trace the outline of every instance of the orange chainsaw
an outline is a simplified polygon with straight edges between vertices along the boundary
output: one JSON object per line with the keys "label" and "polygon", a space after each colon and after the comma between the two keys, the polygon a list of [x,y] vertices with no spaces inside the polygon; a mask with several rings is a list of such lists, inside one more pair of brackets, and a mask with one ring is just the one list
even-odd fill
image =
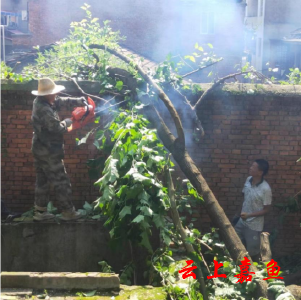
{"label": "orange chainsaw", "polygon": [[73,110],[71,119],[73,122],[69,128],[68,126],[68,132],[81,128],[87,124],[93,121],[95,117],[95,104],[93,100],[89,97],[87,97],[87,101],[88,103],[89,104],[84,107],[78,107]]}
{"label": "orange chainsaw", "polygon": [[96,106],[93,100],[89,97],[87,97],[88,106],[87,104],[85,107],[78,107],[73,110],[71,120],[74,122],[67,128],[68,132],[81,128],[87,124],[91,122],[97,117],[102,115],[104,111],[105,111],[109,108],[112,108],[125,102],[126,100],[119,102],[115,105],[111,105],[101,110],[95,111]]}

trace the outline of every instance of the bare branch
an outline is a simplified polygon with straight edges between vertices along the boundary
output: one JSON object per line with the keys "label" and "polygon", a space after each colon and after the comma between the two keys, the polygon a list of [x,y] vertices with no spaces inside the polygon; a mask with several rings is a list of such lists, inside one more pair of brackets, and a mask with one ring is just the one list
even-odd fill
{"label": "bare branch", "polygon": [[79,85],[75,79],[75,78],[70,77],[64,74],[62,74],[60,75],[72,81],[76,86],[80,92],[84,95],[95,98],[99,100],[100,100],[106,104],[107,103],[109,102],[103,98],[90,94],[89,94],[85,92],[84,91]]}
{"label": "bare branch", "polygon": [[251,73],[255,75],[262,80],[268,80],[268,84],[272,84],[268,79],[268,78],[259,72],[254,70],[248,70],[246,71],[242,71],[237,73],[231,74],[219,79],[209,88],[205,91],[192,108],[195,109],[199,106],[203,99],[207,97],[208,94],[218,86],[221,84],[223,84],[225,81],[235,77],[238,76],[246,74]]}
{"label": "bare branch", "polygon": [[[127,102],[127,100],[123,100],[123,101],[117,103],[113,105],[109,105],[111,106],[105,108],[101,110],[96,112],[95,115],[96,116],[102,115],[101,114],[102,112],[106,110],[110,109],[121,104],[125,102]],[[114,96],[113,98],[109,101],[113,100]]]}
{"label": "bare branch", "polygon": [[180,76],[183,78],[189,76],[195,73],[211,66],[214,65],[223,60],[223,58],[220,58],[220,59],[205,66],[199,68],[183,75]]}
{"label": "bare branch", "polygon": [[197,127],[200,131],[200,136],[204,136],[204,130],[201,122],[198,117],[196,113],[196,110],[193,109],[191,104],[190,102],[185,95],[182,94],[179,90],[175,89],[174,89],[180,96],[184,98],[184,103],[188,106],[189,112],[190,112],[192,116],[191,116],[194,121],[196,126],[195,128],[197,131]]}
{"label": "bare branch", "polygon": [[[99,59],[98,55],[93,52],[92,55],[96,60],[94,67],[95,70],[99,69],[98,64],[100,60]],[[82,46],[88,53],[89,49],[86,45],[82,44]]]}
{"label": "bare branch", "polygon": [[205,246],[205,248],[206,246],[208,250],[213,251],[213,249],[203,241],[201,239],[197,239],[197,240],[200,244]]}

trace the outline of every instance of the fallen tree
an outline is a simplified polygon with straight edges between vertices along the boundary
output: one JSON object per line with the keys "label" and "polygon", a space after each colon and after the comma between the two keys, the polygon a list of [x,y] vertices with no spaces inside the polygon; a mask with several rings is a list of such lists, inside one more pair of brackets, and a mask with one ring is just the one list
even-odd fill
{"label": "fallen tree", "polygon": [[[180,118],[176,110],[171,101],[164,92],[142,68],[129,58],[120,53],[116,50],[110,49],[102,45],[91,44],[88,48],[95,49],[102,49],[109,52],[135,67],[147,83],[151,84],[158,96],[163,102],[167,108],[177,129],[178,138],[174,136],[156,109],[148,95],[141,96],[139,100],[146,105],[144,109],[145,114],[157,130],[158,134],[164,145],[171,153],[182,171],[190,181],[197,191],[204,199],[206,209],[213,223],[220,231],[220,233],[232,258],[238,264],[246,256],[251,262],[250,271],[255,272],[259,270],[252,264],[252,260],[235,231],[231,223],[209,187],[206,181],[185,148],[185,135]],[[257,281],[258,291],[258,296],[267,297],[267,284],[263,281]],[[127,77],[132,78],[132,76],[129,72]]]}

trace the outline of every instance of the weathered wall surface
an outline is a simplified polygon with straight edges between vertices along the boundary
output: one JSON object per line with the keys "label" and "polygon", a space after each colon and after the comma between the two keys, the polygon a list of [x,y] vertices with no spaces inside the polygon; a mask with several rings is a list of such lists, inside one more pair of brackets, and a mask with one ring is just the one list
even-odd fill
{"label": "weathered wall surface", "polygon": [[[109,246],[110,235],[108,231],[103,225],[101,221],[71,222],[57,224],[54,220],[53,222],[41,223],[27,222],[8,224],[2,224],[1,261],[1,271],[7,271],[26,272],[24,271],[41,272],[95,272],[100,271],[99,261],[106,261],[113,269],[117,274],[131,260],[131,256],[128,244],[123,246],[122,252],[114,252]],[[148,251],[134,251],[134,255],[138,264],[138,272],[139,284],[146,284],[143,281],[143,273],[145,269],[144,261]],[[153,239],[153,243],[157,243],[157,239]]]}
{"label": "weathered wall surface", "polygon": [[[229,217],[234,216],[243,200],[242,189],[249,172],[249,168],[254,159],[265,158],[270,163],[270,170],[266,179],[272,188],[273,198],[273,203],[285,203],[289,197],[295,196],[301,189],[301,182],[300,178],[301,164],[295,162],[301,155],[301,89],[292,87],[284,88],[281,92],[281,87],[270,90],[258,84],[258,88],[245,85],[240,92],[237,88],[231,92],[218,93],[203,103],[198,114],[203,123],[205,135],[198,145],[192,145],[189,150],[224,210]],[[274,250],[279,253],[288,253],[301,247],[300,216],[288,214],[283,224],[279,223],[280,211],[274,208],[270,214],[265,218],[265,231],[272,233],[274,229],[279,231]],[[206,219],[206,211],[201,211],[201,222]],[[251,88],[256,94],[248,94]]]}
{"label": "weathered wall surface", "polygon": [[[126,261],[119,257],[114,256],[108,247],[109,235],[107,231],[100,222],[93,222],[83,223],[66,223],[58,224],[55,222],[38,224],[31,222],[8,224],[2,225],[2,271],[16,271],[57,272],[65,270],[71,272],[78,272],[99,271],[98,262],[103,260],[110,261],[114,264],[116,269],[121,268]],[[90,259],[85,259],[88,257],[95,257],[94,261]],[[124,253],[125,259],[127,254]]]}
{"label": "weathered wall surface", "polygon": [[[301,122],[301,87],[285,86],[268,87],[261,85],[225,85],[222,89],[217,91],[202,104],[198,113],[203,123],[205,135],[200,142],[195,144],[189,139],[187,145],[189,152],[201,170],[221,205],[231,220],[243,199],[241,192],[244,183],[248,175],[248,170],[252,161],[258,158],[266,158],[270,164],[270,172],[266,179],[272,187],[274,203],[286,202],[287,198],[295,195],[301,188],[300,172],[301,164],[295,162],[301,155],[301,138],[300,134]],[[33,97],[29,92],[37,87],[30,85],[15,85],[13,90],[6,90],[13,87],[2,84],[2,198],[10,208],[16,211],[25,211],[33,205],[35,176],[30,148],[33,129],[30,120]],[[93,187],[93,181],[88,178],[86,162],[89,158],[94,158],[97,154],[92,144],[75,147],[75,134],[65,136],[66,157],[65,161],[67,171],[70,175],[73,188],[73,199],[76,207],[80,208],[85,201],[92,202],[97,198],[98,191]],[[266,217],[265,230],[271,232],[276,228],[279,232],[275,245],[275,252],[280,253],[290,253],[301,247],[301,235],[298,216],[292,214],[287,217],[282,226],[279,222],[279,211],[274,208],[270,214]],[[208,228],[210,224],[204,208],[194,214],[199,218],[198,226],[202,228]],[[178,107],[182,112],[182,120],[187,131],[191,129],[182,107]],[[75,93],[74,87],[68,83],[61,83],[67,87],[67,93]],[[95,93],[98,89],[96,83],[85,90]],[[62,111],[62,117],[68,116],[68,112]],[[86,130],[80,130],[79,135],[83,136]]]}

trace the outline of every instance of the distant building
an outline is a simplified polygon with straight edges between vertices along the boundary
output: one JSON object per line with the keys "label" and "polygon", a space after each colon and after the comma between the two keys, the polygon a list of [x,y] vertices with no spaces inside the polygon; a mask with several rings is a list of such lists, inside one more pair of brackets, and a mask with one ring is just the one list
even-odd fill
{"label": "distant building", "polygon": [[8,1],[1,1],[1,59],[3,59],[5,52],[9,52],[11,49],[16,48],[20,46],[25,47],[31,46],[31,33],[29,32],[28,17],[28,0]]}
{"label": "distant building", "polygon": [[258,70],[268,74],[268,68],[279,69],[275,77],[279,78],[284,77],[288,72],[289,68],[301,68],[301,40],[300,36],[301,18],[301,2],[293,0],[247,0],[245,23],[246,33],[246,51],[249,57],[251,64]]}

